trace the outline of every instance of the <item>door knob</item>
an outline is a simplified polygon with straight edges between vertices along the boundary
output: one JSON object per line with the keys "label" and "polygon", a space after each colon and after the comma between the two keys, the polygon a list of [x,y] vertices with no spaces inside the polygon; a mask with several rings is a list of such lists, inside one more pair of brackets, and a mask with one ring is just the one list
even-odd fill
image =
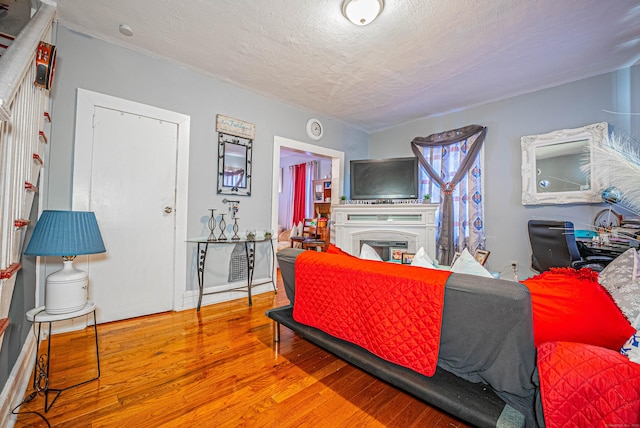
{"label": "door knob", "polygon": [[172,207],[167,206],[167,207],[164,208],[164,212],[168,214],[172,213],[173,210]]}

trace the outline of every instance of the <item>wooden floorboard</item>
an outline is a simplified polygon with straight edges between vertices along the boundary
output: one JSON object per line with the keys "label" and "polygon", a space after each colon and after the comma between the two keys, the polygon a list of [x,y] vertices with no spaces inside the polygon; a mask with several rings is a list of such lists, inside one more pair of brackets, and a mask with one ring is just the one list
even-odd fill
{"label": "wooden floorboard", "polygon": [[[43,413],[44,397],[40,395],[20,407],[16,427],[45,427],[46,423],[36,414],[25,412],[39,412],[55,427],[273,427],[465,427],[469,426],[350,365],[306,341],[283,326],[280,343],[273,343],[274,324],[263,314],[267,309],[289,304],[279,277],[277,294],[267,293],[255,296],[253,307],[248,307],[246,298],[203,307],[199,314],[196,309],[158,314],[98,325],[101,372],[99,380],[63,392],[48,413]],[[92,327],[81,331],[55,335],[52,342],[50,385],[61,388],[92,377],[96,374],[93,331]],[[47,352],[45,341],[40,347],[40,353]],[[26,397],[32,392],[30,382]]]}

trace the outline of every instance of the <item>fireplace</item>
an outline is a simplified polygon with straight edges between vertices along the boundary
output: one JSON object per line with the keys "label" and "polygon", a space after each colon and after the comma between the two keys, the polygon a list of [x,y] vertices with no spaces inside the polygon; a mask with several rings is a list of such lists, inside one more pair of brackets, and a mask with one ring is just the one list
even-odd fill
{"label": "fireplace", "polygon": [[[334,222],[332,234],[335,238],[335,244],[346,252],[356,256],[360,255],[361,242],[373,241],[378,242],[405,243],[406,247],[402,244],[398,248],[406,248],[407,252],[414,253],[422,246],[432,259],[436,259],[436,245],[435,240],[436,226],[435,221],[438,204],[378,204],[376,205],[338,205],[332,207],[332,221]],[[388,260],[389,258],[381,254],[384,260]],[[377,245],[384,248],[386,245]],[[391,244],[387,248],[392,248]]]}
{"label": "fireplace", "polygon": [[360,240],[359,247],[361,251],[362,245],[366,244],[373,248],[384,261],[388,261],[392,259],[392,255],[391,251],[394,249],[398,249],[407,253],[408,249],[408,241],[400,241],[394,240],[390,241],[368,240]]}

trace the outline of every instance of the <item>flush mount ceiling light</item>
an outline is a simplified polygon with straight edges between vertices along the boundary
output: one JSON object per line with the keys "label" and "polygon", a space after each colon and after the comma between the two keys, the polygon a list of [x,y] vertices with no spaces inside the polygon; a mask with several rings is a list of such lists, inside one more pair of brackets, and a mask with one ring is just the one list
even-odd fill
{"label": "flush mount ceiling light", "polygon": [[373,22],[382,11],[384,6],[384,0],[344,0],[342,8],[343,15],[350,21],[356,25],[363,26]]}

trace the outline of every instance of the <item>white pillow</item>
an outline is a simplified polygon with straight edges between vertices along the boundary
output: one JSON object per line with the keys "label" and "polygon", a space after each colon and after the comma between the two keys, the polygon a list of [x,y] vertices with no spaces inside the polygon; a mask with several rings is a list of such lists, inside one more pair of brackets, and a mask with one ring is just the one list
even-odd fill
{"label": "white pillow", "polygon": [[295,223],[292,228],[291,235],[289,236],[302,236],[303,229],[303,225],[302,222],[300,222],[296,225]]}
{"label": "white pillow", "polygon": [[635,249],[631,248],[611,262],[599,275],[598,281],[611,295],[615,302],[636,330],[640,328],[640,277],[638,274],[639,256]]}
{"label": "white pillow", "polygon": [[361,259],[370,260],[382,261],[382,259],[378,253],[370,246],[366,244],[363,244],[360,253],[360,257]]}
{"label": "white pillow", "polygon": [[637,280],[638,262],[638,255],[635,249],[629,247],[629,249],[612,261],[598,276],[598,282],[612,294],[617,289],[622,288],[630,282],[634,282]]}
{"label": "white pillow", "polygon": [[452,272],[458,273],[462,273],[486,277],[489,278],[493,278],[493,275],[476,260],[469,252],[465,247],[461,253],[460,257],[455,261],[451,269]]}
{"label": "white pillow", "polygon": [[411,264],[412,266],[416,266],[428,268],[434,268],[434,263],[433,261],[426,252],[422,246],[416,253]]}

